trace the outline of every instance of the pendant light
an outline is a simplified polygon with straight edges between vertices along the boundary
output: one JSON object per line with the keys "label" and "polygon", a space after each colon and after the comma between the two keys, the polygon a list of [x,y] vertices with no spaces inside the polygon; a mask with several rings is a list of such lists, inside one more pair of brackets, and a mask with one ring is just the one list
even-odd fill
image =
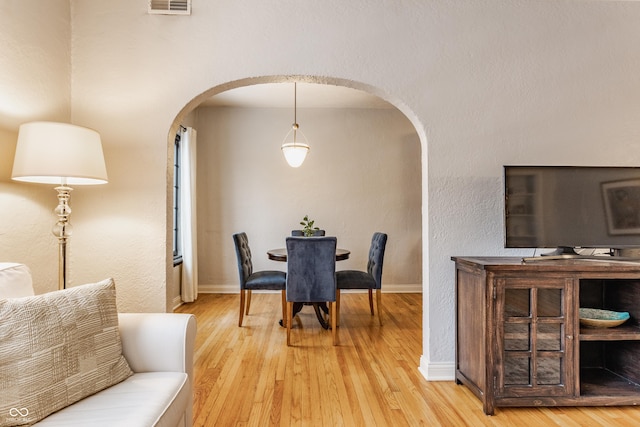
{"label": "pendant light", "polygon": [[[294,122],[291,129],[285,137],[281,149],[289,166],[297,168],[303,163],[310,149],[305,136],[299,129],[299,126],[297,122],[297,83],[294,82]],[[297,139],[299,133],[304,140],[304,142],[297,141]],[[286,142],[290,135],[294,136],[292,142]]]}

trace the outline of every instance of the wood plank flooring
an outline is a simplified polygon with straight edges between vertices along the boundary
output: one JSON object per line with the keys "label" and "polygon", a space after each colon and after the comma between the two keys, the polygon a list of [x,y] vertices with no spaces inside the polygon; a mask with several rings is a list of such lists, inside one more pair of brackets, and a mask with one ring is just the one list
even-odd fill
{"label": "wood plank flooring", "polygon": [[244,317],[244,327],[238,327],[239,296],[226,294],[201,294],[196,302],[179,307],[176,312],[196,314],[198,325],[195,355],[194,426],[395,426],[640,426],[640,407],[583,408],[498,408],[494,416],[483,415],[481,402],[465,387],[452,382],[427,382],[418,370],[422,347],[422,294],[383,294],[383,327],[369,313],[367,294],[343,293],[338,334],[339,346],[331,346],[331,333],[319,326],[312,307],[305,307],[294,320],[291,347],[286,347],[286,330],[277,324],[281,316],[280,294],[254,292],[250,314]]}

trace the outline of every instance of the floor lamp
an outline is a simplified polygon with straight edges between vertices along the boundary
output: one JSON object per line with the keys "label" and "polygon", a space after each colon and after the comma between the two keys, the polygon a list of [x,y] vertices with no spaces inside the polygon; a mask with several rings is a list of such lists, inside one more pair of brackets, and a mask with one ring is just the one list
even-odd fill
{"label": "floor lamp", "polygon": [[57,185],[58,205],[54,211],[58,219],[52,230],[59,243],[59,266],[58,285],[59,289],[65,289],[67,280],[66,250],[67,240],[72,235],[71,225],[69,221],[71,210],[69,203],[71,189],[70,185],[91,185],[108,183],[100,136],[96,131],[66,123],[44,122],[32,122],[20,125],[11,179],[19,181]]}

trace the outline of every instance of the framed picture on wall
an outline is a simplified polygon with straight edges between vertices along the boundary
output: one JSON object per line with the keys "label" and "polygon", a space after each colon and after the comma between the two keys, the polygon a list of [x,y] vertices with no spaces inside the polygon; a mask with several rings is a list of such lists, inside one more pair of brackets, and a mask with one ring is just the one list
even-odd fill
{"label": "framed picture on wall", "polygon": [[602,190],[607,222],[607,229],[610,234],[615,235],[640,234],[640,179],[628,180],[608,182],[602,183]]}

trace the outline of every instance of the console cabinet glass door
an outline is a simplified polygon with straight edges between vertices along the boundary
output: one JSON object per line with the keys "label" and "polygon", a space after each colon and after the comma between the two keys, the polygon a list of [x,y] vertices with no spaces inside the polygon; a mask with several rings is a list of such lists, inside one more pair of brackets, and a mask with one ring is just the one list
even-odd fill
{"label": "console cabinet glass door", "polygon": [[573,353],[574,319],[571,286],[571,281],[563,278],[541,279],[532,280],[516,278],[502,279],[496,280],[496,298],[495,315],[497,324],[496,337],[496,353],[497,359],[495,376],[497,396],[558,396],[571,395],[574,390],[573,381],[575,369]]}

